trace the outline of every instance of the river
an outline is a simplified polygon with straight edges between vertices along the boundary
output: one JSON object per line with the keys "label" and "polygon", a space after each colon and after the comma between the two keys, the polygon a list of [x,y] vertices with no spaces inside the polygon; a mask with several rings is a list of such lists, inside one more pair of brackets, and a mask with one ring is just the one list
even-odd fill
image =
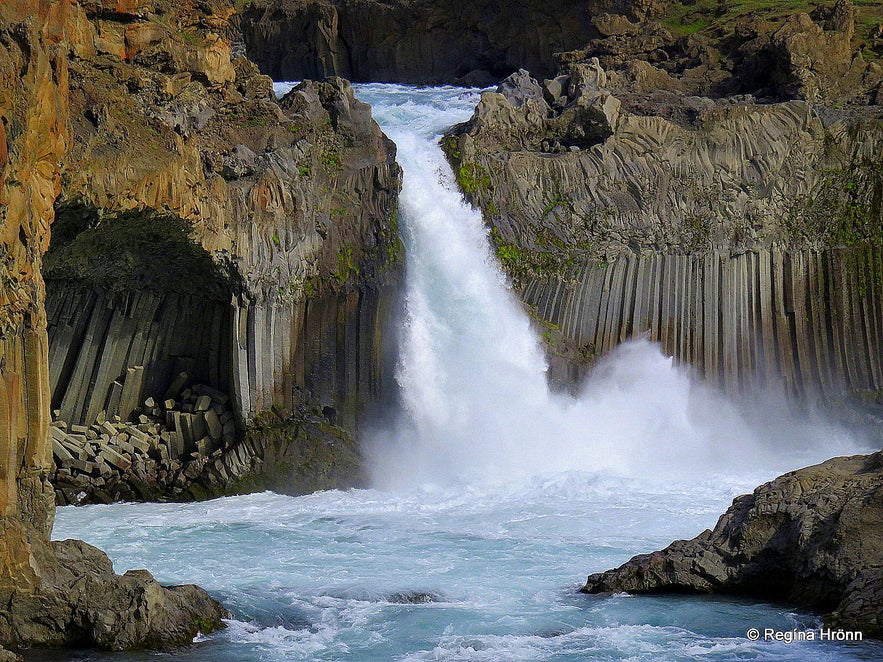
{"label": "river", "polygon": [[[54,538],[79,537],[108,551],[118,572],[147,566],[164,583],[194,582],[202,585],[234,613],[228,627],[176,656],[188,660],[754,660],[883,660],[883,647],[876,643],[846,644],[751,642],[744,635],[749,627],[789,630],[818,626],[818,616],[748,599],[675,596],[601,598],[576,593],[588,575],[712,526],[734,497],[783,472],[836,454],[861,450],[842,430],[809,417],[789,420],[775,407],[750,412],[701,385],[646,340],[627,343],[606,360],[575,396],[549,392],[539,337],[499,270],[479,214],[463,202],[437,143],[443,129],[470,116],[478,97],[472,89],[357,85],[358,96],[373,105],[375,117],[397,145],[405,179],[401,202],[402,231],[407,251],[406,297],[398,342],[402,410],[390,425],[364,439],[374,488],[326,492],[296,498],[265,493],[195,504],[121,504],[58,509]],[[155,654],[114,654],[113,660],[154,660]],[[66,653],[66,659],[105,659],[105,653]]]}

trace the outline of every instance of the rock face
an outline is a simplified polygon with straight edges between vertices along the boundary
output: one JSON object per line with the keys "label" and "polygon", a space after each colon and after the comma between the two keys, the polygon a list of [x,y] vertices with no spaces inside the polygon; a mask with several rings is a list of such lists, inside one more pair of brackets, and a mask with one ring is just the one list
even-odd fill
{"label": "rock face", "polygon": [[197,587],[162,588],[145,572],[116,577],[105,555],[78,542],[49,543],[54,514],[52,491],[48,479],[52,466],[49,424],[48,348],[41,262],[61,182],[59,167],[70,147],[68,89],[68,51],[86,20],[82,7],[67,2],[11,0],[0,5],[0,74],[4,93],[0,98],[0,250],[0,486],[0,599],[5,608],[0,616],[0,645],[98,645],[113,649],[148,646],[167,647],[189,643],[197,631],[209,632],[222,625],[223,608]]}
{"label": "rock face", "polygon": [[258,416],[243,435],[238,432],[228,396],[202,383],[176,392],[178,386],[190,380],[181,372],[160,403],[148,397],[134,421],[124,421],[118,415],[107,421],[102,411],[93,425],[68,425],[65,420],[53,420],[50,429],[56,468],[50,479],[55,488],[56,505],[78,505],[124,501],[184,501],[267,489],[296,495],[323,489],[339,489],[361,483],[361,461],[355,437],[329,421],[329,411],[304,410],[293,421],[267,411]]}
{"label": "rock face", "polygon": [[39,590],[34,593],[17,591],[12,594],[0,623],[0,640],[7,647],[97,647],[107,650],[123,650],[137,648],[169,649],[191,643],[196,635],[224,627],[221,619],[229,617],[229,613],[201,589],[192,585],[161,587],[147,570],[132,570],[121,576],[114,574],[112,563],[103,552],[81,541],[67,540],[47,544],[41,541],[30,546],[37,565],[35,572],[41,579]]}
{"label": "rock face", "polygon": [[296,80],[336,75],[360,82],[447,83],[490,84],[522,66],[540,74],[551,73],[554,53],[580,47],[594,32],[589,20],[593,8],[608,3],[600,2],[575,3],[564,0],[545,2],[519,0],[503,3],[481,0],[465,4],[456,0],[396,0],[392,2],[327,0],[257,0],[242,14],[241,25],[249,57],[276,80]]}
{"label": "rock face", "polygon": [[[74,47],[69,95],[73,141],[56,206],[54,237],[45,260],[52,406],[66,424],[92,426],[98,417],[130,419],[149,396],[160,402],[181,373],[187,376],[170,398],[199,383],[229,395],[240,438],[262,414],[291,423],[291,438],[303,441],[304,419],[314,411],[327,411],[326,424],[338,427],[334,438],[352,438],[359,416],[380,397],[383,379],[382,332],[400,272],[400,246],[394,213],[400,180],[394,149],[345,81],[306,82],[277,102],[270,83],[246,58],[231,56],[231,3],[177,3],[157,1],[122,10],[87,4]],[[244,468],[258,466],[261,458],[246,457],[224,466],[231,482],[209,481],[226,493]],[[346,452],[346,473],[331,466],[317,468],[317,475],[358,477]],[[194,498],[187,484],[173,484],[181,498]],[[253,488],[266,487],[250,468]],[[280,444],[286,436],[271,435]]]}
{"label": "rock face", "polygon": [[[828,109],[797,101],[761,105],[743,97],[712,99],[669,90],[640,93],[622,83],[628,71],[607,72],[596,58],[568,63],[556,78],[538,82],[521,72],[503,83],[498,91],[484,94],[471,121],[450,131],[443,143],[465,195],[482,209],[502,264],[548,333],[555,377],[566,384],[579,378],[596,357],[631,335],[646,334],[667,352],[692,365],[713,382],[734,390],[761,383],[797,396],[837,401],[847,391],[875,400],[883,387],[880,318],[883,282],[880,278],[883,174],[883,124],[879,107]],[[657,86],[676,79],[644,62],[630,71],[642,71]]]}
{"label": "rock face", "polygon": [[584,593],[622,592],[641,593],[666,592],[733,593],[791,602],[832,611],[823,618],[830,626],[861,630],[866,636],[883,637],[883,483],[883,452],[870,455],[835,459],[782,476],[737,499],[712,530],[704,532],[691,541],[678,541],[659,552],[637,556],[617,569],[589,576]]}
{"label": "rock face", "polygon": [[[878,24],[883,4],[875,0],[854,5],[847,0],[837,0],[831,3],[796,3],[786,8],[773,3],[743,3],[725,0],[715,3],[625,2],[593,15],[592,22],[598,34],[577,51],[559,54],[561,63],[579,62],[595,56],[606,70],[615,72],[617,91],[677,90],[688,94],[715,97],[749,94],[772,101],[798,99],[821,103],[879,103],[883,72]],[[642,14],[635,11],[640,5],[649,5]]]}

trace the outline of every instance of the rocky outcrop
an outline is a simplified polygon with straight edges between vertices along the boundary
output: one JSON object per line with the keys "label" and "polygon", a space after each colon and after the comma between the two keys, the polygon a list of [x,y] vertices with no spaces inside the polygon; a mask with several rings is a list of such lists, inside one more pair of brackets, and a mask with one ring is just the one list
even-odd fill
{"label": "rocky outcrop", "polygon": [[[314,410],[325,411],[337,437],[351,438],[360,415],[380,397],[383,381],[382,332],[400,267],[400,246],[394,212],[400,177],[394,149],[343,79],[305,83],[277,102],[269,80],[244,58],[231,56],[231,4],[157,2],[112,11],[88,4],[71,68],[70,100],[74,141],[56,207],[54,238],[46,258],[53,407],[67,425],[90,426],[99,418],[129,420],[134,408],[150,397],[160,403],[179,374],[188,373],[177,392],[201,383],[229,395],[240,438],[263,413],[290,422],[293,441],[311,426],[299,420]],[[215,487],[226,492],[244,466],[261,465],[259,456],[225,467],[231,483]],[[332,465],[317,470],[317,475],[335,475],[333,456],[323,455]],[[182,499],[192,492],[176,478]],[[265,487],[252,472],[252,488]]]}
{"label": "rocky outcrop", "polygon": [[78,505],[124,501],[186,501],[267,489],[297,495],[324,489],[339,489],[361,484],[361,461],[355,437],[333,423],[333,412],[305,408],[291,420],[266,411],[257,417],[243,434],[238,433],[228,396],[204,384],[178,390],[190,377],[181,372],[167,391],[162,403],[150,398],[132,410],[129,423],[115,415],[109,421],[101,411],[92,426],[70,425],[63,419],[54,420],[50,427],[56,468],[51,477],[58,505]]}
{"label": "rocky outcrop", "polygon": [[772,101],[797,99],[820,103],[879,103],[883,78],[883,53],[879,39],[879,2],[853,4],[847,0],[793,7],[784,10],[775,4],[726,2],[712,4],[657,3],[640,18],[629,5],[642,3],[624,3],[592,18],[597,34],[577,51],[557,55],[564,65],[597,56],[605,69],[614,73],[610,86],[620,95],[668,89],[695,95],[719,97],[746,94]]}
{"label": "rocky outcrop", "polygon": [[392,2],[333,0],[254,0],[243,14],[241,24],[249,56],[274,78],[294,80],[338,75],[362,82],[451,83],[490,85],[522,67],[542,78],[555,74],[555,63],[574,63],[598,56],[604,69],[619,71],[617,93],[633,90],[677,89],[691,94],[721,96],[746,93],[777,100],[793,99],[869,103],[879,97],[883,75],[878,2],[863,2],[854,7],[848,0],[816,7],[807,2],[783,9],[774,3],[715,2],[675,3],[664,0],[594,0],[583,3],[488,2],[466,3],[397,0]]}
{"label": "rocky outcrop", "polygon": [[628,337],[643,334],[662,343],[665,351],[694,366],[713,382],[734,390],[761,383],[797,396],[838,401],[846,391],[874,400],[883,388],[879,321],[883,282],[880,277],[883,171],[883,120],[875,108],[834,111],[799,101],[760,105],[740,97],[715,100],[674,91],[653,93],[624,102],[610,90],[612,75],[595,59],[571,64],[556,78],[539,83],[523,72],[504,83],[496,93],[484,93],[471,121],[451,131],[443,143],[464,193],[484,211],[501,262],[547,332],[556,380],[572,383],[602,353]]}
{"label": "rocky outcrop", "polygon": [[45,542],[31,541],[32,575],[40,578],[38,591],[13,591],[8,602],[4,599],[4,612],[0,622],[0,641],[9,648],[30,647],[97,647],[107,650],[122,650],[145,647],[167,649],[190,644],[199,633],[208,633],[223,626],[222,620],[230,614],[198,587],[191,585],[163,587],[145,570],[132,570],[121,576],[114,574],[111,560],[97,548],[77,540]]}
{"label": "rocky outcrop", "polygon": [[223,609],[197,587],[162,588],[144,571],[120,577],[113,574],[111,562],[95,549],[78,542],[49,543],[54,516],[53,494],[48,479],[52,466],[49,424],[48,348],[41,267],[61,181],[59,164],[65,160],[72,139],[68,130],[68,51],[85,19],[82,8],[68,2],[13,0],[0,4],[0,136],[0,354],[0,601],[5,606],[0,616],[0,645],[11,647],[66,644],[125,648],[149,646],[168,647],[189,643],[198,631],[207,632],[222,626]]}
{"label": "rocky outcrop", "polygon": [[393,2],[329,0],[255,0],[243,14],[240,24],[250,58],[276,80],[296,80],[336,75],[360,82],[444,83],[491,84],[522,66],[540,74],[552,72],[554,53],[580,47],[594,33],[589,18],[594,7],[610,4],[605,2],[574,3],[561,0],[542,2],[527,0],[500,3],[487,0],[465,3],[454,0],[397,0]]}
{"label": "rocky outcrop", "polygon": [[883,637],[883,500],[883,452],[868,456],[836,458],[822,464],[788,473],[756,489],[753,494],[737,498],[715,526],[689,541],[678,541],[659,552],[637,556],[616,570],[591,575],[582,591],[588,593],[625,592],[635,593],[680,592],[744,594],[771,600],[787,601],[832,612],[823,618],[831,626],[863,631],[865,636]]}

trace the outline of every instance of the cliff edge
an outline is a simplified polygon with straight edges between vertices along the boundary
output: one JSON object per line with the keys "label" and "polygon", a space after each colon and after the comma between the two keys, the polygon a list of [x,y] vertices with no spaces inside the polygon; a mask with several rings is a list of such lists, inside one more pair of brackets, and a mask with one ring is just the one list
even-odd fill
{"label": "cliff edge", "polygon": [[83,3],[69,63],[70,150],[62,168],[52,238],[45,260],[51,397],[58,505],[138,499],[185,500],[264,489],[294,493],[351,486],[360,480],[360,459],[354,437],[361,417],[381,399],[386,379],[383,336],[401,274],[402,254],[395,213],[400,177],[393,146],[343,78],[304,82],[278,100],[271,83],[240,51],[232,2],[170,2],[157,0],[124,6]]}
{"label": "cliff edge", "polygon": [[[598,357],[631,336],[645,334],[710,382],[735,393],[761,386],[803,401],[837,403],[847,396],[874,403],[883,388],[880,315],[883,287],[880,275],[883,216],[883,112],[877,102],[883,76],[877,52],[857,46],[856,13],[842,0],[832,6],[756,26],[751,39],[739,32],[740,49],[721,54],[724,43],[701,35],[675,37],[653,21],[636,22],[619,13],[594,17],[599,30],[607,32],[579,51],[561,55],[558,76],[538,80],[522,69],[505,80],[495,92],[485,92],[471,120],[450,130],[443,144],[465,196],[482,209],[500,260],[545,333],[555,380],[564,384],[576,383]],[[782,74],[759,83],[748,83],[749,58],[774,57]],[[812,56],[829,49],[831,58]]]}

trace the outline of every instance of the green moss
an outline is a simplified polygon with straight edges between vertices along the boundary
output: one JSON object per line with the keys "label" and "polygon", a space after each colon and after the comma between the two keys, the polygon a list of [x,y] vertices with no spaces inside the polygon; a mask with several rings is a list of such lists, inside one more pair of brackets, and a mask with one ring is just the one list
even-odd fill
{"label": "green moss", "polygon": [[450,136],[443,140],[442,147],[450,159],[460,161],[463,156],[459,147],[459,139],[455,136]]}
{"label": "green moss", "polygon": [[462,164],[457,171],[456,178],[458,184],[463,192],[472,196],[487,193],[491,186],[491,180],[489,174],[479,165],[474,163]]}
{"label": "green moss", "polygon": [[498,247],[496,253],[504,267],[510,267],[513,265],[518,263],[522,258],[519,248],[513,244],[505,244]]}
{"label": "green moss", "polygon": [[201,34],[191,31],[179,30],[176,35],[189,46],[195,48],[204,48],[206,44],[205,40]]}
{"label": "green moss", "polygon": [[[685,36],[702,33],[714,39],[723,38],[723,43],[737,31],[736,24],[750,17],[773,22],[780,22],[797,12],[810,12],[821,4],[833,6],[833,0],[818,1],[814,0],[696,0],[692,2],[672,2],[666,4],[658,20],[676,36]],[[871,55],[871,59],[880,58],[879,54],[872,53],[873,43],[869,39],[871,31],[880,21],[883,10],[883,0],[853,0],[857,18],[856,23],[857,27],[856,36],[859,42],[859,48],[865,48]]]}
{"label": "green moss", "polygon": [[341,284],[345,283],[352,275],[359,276],[359,270],[354,259],[353,247],[343,247],[338,254],[338,264],[337,269],[334,275],[337,281]]}
{"label": "green moss", "polygon": [[335,151],[330,151],[323,154],[322,162],[331,174],[340,170],[342,165],[341,155]]}
{"label": "green moss", "polygon": [[77,282],[111,294],[148,289],[159,292],[191,292],[195,281],[200,283],[200,290],[212,298],[227,299],[232,288],[237,290],[235,271],[228,265],[215,263],[207,252],[191,238],[191,224],[186,220],[149,209],[104,213],[84,205],[71,203],[57,207],[50,248],[44,257],[43,272],[46,279]]}
{"label": "green moss", "polygon": [[381,242],[378,242],[385,254],[386,262],[386,267],[399,263],[404,251],[404,246],[401,240],[398,224],[398,208],[394,207],[390,213],[388,227],[380,231]]}

